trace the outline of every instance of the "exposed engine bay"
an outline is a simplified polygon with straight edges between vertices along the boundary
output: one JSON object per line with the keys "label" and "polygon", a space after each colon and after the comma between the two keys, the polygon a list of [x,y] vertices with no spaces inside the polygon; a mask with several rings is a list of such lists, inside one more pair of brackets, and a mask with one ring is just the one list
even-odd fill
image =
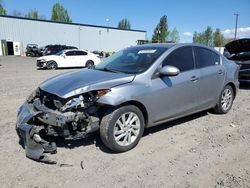
{"label": "exposed engine bay", "polygon": [[85,137],[90,133],[97,131],[99,127],[100,118],[102,115],[104,107],[96,103],[98,98],[111,90],[107,90],[89,91],[89,92],[65,99],[44,91],[39,88],[31,94],[19,110],[18,115],[18,119],[16,129],[19,136],[24,142],[26,152],[26,156],[32,159],[47,163],[56,163],[55,161],[51,161],[45,154],[46,153],[56,154],[57,150],[55,142],[46,141],[46,137],[53,136],[58,136],[63,137],[66,139],[80,139]]}

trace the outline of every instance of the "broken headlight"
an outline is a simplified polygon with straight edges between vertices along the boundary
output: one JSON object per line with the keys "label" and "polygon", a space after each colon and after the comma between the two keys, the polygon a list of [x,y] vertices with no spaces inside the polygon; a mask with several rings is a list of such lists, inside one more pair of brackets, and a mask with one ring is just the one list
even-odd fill
{"label": "broken headlight", "polygon": [[66,103],[61,109],[63,111],[65,111],[69,109],[80,107],[85,107],[84,100],[84,98],[81,94],[79,97],[75,98],[73,98]]}
{"label": "broken headlight", "polygon": [[75,108],[86,108],[90,106],[90,104],[91,104],[107,93],[111,91],[112,90],[107,89],[103,89],[101,90],[93,91],[86,94],[80,95],[77,97],[73,98],[67,102],[66,103],[61,109],[63,111],[64,111]]}

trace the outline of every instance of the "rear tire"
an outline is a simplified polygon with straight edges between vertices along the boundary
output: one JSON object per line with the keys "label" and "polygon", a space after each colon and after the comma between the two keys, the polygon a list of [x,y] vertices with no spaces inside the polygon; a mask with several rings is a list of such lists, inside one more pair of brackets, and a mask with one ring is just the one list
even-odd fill
{"label": "rear tire", "polygon": [[127,105],[129,106],[123,106],[112,110],[112,109],[107,112],[102,119],[100,127],[100,135],[101,139],[105,146],[116,152],[124,152],[129,150],[135,147],[138,143],[143,133],[145,124],[143,115],[139,108],[136,108],[138,107],[131,105]]}
{"label": "rear tire", "polygon": [[85,65],[87,68],[90,68],[94,66],[94,62],[92,60],[88,60]]}
{"label": "rear tire", "polygon": [[57,69],[58,66],[56,62],[54,61],[51,61],[47,62],[47,67],[46,65],[47,69],[51,70],[52,68],[53,70]]}
{"label": "rear tire", "polygon": [[226,85],[222,91],[220,95],[219,100],[217,104],[213,110],[215,110],[213,111],[220,114],[224,114],[228,113],[232,106],[234,98],[234,92],[233,88],[229,85]]}

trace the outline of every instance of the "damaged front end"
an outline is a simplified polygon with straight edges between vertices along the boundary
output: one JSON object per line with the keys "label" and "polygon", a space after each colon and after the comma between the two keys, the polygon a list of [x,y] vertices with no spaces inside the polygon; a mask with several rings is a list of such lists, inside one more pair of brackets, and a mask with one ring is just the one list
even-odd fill
{"label": "damaged front end", "polygon": [[17,133],[24,144],[27,158],[47,163],[56,163],[55,161],[51,161],[44,153],[49,153],[53,154],[57,152],[56,145],[54,142],[46,141],[46,138],[53,136],[60,136],[66,139],[80,139],[93,132],[99,130],[99,123],[101,115],[101,107],[96,101],[103,95],[111,90],[104,90],[92,91],[65,99],[44,91],[39,88],[33,93],[19,109],[16,127]]}

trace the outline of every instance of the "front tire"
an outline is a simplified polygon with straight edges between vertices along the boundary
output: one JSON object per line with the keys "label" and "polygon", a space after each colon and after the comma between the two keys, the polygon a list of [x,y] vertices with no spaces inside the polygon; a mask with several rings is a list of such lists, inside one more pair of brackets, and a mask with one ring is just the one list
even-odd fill
{"label": "front tire", "polygon": [[228,113],[232,106],[234,98],[234,92],[233,88],[229,85],[225,86],[221,94],[220,95],[219,100],[217,104],[214,109],[215,112],[220,114],[224,114]]}
{"label": "front tire", "polygon": [[51,70],[52,68],[53,70],[57,69],[58,66],[56,62],[54,61],[49,61],[47,64],[47,69]]}
{"label": "front tire", "polygon": [[135,147],[138,143],[143,133],[145,125],[143,115],[139,108],[135,106],[131,105],[126,105],[128,106],[123,106],[116,109],[110,110],[106,113],[102,119],[100,127],[100,136],[102,141],[107,147],[116,152],[124,152],[129,150]]}

